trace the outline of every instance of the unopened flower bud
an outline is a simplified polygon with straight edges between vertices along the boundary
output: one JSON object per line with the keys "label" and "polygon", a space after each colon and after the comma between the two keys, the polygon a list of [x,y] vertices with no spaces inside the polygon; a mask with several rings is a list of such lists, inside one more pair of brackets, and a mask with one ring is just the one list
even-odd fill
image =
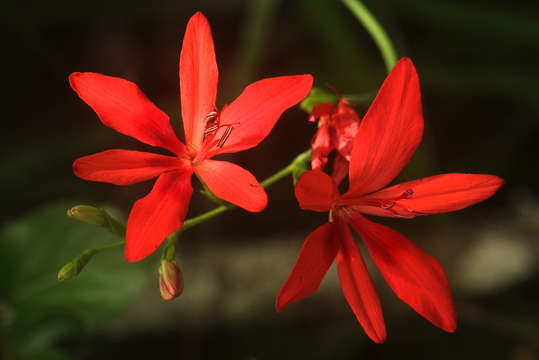
{"label": "unopened flower bud", "polygon": [[161,295],[164,300],[168,301],[172,300],[176,297],[180,296],[183,291],[184,286],[184,282],[182,274],[180,269],[175,261],[169,261],[162,258],[161,264],[158,271],[160,275],[159,280],[159,286]]}
{"label": "unopened flower bud", "polygon": [[67,216],[89,224],[105,228],[116,235],[123,236],[125,235],[125,226],[110,216],[104,209],[98,208],[92,206],[84,205],[79,205],[67,210]]}
{"label": "unopened flower bud", "polygon": [[107,225],[105,210],[101,209],[92,206],[84,205],[79,205],[67,210],[67,216],[72,217],[78,220],[94,225],[103,227]]}
{"label": "unopened flower bud", "polygon": [[94,249],[88,249],[85,251],[70,262],[63,266],[60,270],[58,274],[58,280],[62,281],[73,277],[78,275],[84,267],[90,260],[97,251]]}

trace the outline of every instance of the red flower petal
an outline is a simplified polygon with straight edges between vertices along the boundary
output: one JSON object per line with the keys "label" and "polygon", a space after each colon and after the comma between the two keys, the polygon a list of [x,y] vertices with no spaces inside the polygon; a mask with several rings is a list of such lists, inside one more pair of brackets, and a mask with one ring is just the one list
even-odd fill
{"label": "red flower petal", "polygon": [[250,172],[232,163],[223,161],[205,160],[195,166],[195,171],[213,193],[213,194],[222,199],[240,207],[248,211],[255,212],[263,211],[267,204],[267,195],[262,187]]}
{"label": "red flower petal", "polygon": [[304,171],[300,176],[294,190],[301,209],[321,212],[325,212],[330,210],[334,201],[339,195],[337,187],[331,177],[319,170]]}
{"label": "red flower petal", "polygon": [[349,167],[349,161],[343,156],[339,153],[335,157],[333,165],[332,179],[334,180],[335,184],[340,184],[343,179],[345,178],[348,173]]}
{"label": "red flower petal", "polygon": [[181,166],[178,158],[174,157],[136,151],[120,150],[108,150],[103,152],[87,156],[82,157],[74,161],[73,168],[75,175],[85,180],[105,182],[120,185],[129,185],[150,179],[155,177],[162,173],[176,169]]}
{"label": "red flower petal", "polygon": [[[408,191],[411,195],[395,202],[396,210],[403,212],[409,212],[413,215],[424,215],[440,213],[459,210],[484,200],[490,197],[504,184],[504,180],[494,175],[449,173],[420,179],[399,184],[375,193],[365,198],[371,199],[393,199]],[[368,208],[366,207],[360,212],[369,213]],[[385,216],[393,216],[389,214]]]}
{"label": "red flower petal", "polygon": [[335,138],[334,145],[338,152],[349,161],[355,138],[359,130],[360,120],[356,111],[351,107],[346,104],[346,102],[341,100],[338,105],[336,111],[331,120],[331,125],[335,132]]}
{"label": "red flower petal", "polygon": [[326,223],[315,230],[307,237],[301,249],[297,260],[287,280],[281,289],[276,300],[276,309],[279,313],[290,303],[300,300],[313,294],[318,288],[324,276],[327,272],[335,257],[339,247],[339,243],[335,233],[335,223]]}
{"label": "red flower petal", "polygon": [[311,148],[312,152],[311,157],[311,168],[314,170],[322,170],[326,164],[328,160],[328,155],[334,149],[331,142],[330,127],[328,123],[326,123],[318,128],[318,129],[313,137],[311,144]]}
{"label": "red flower petal", "polygon": [[159,146],[177,154],[182,154],[185,150],[184,146],[176,136],[170,124],[168,116],[153,104],[144,94],[135,83],[119,78],[95,73],[80,73],[76,72],[69,76],[70,85],[83,101],[87,103],[98,115],[103,124],[121,133],[135,138],[142,142],[154,146]]}
{"label": "red flower petal", "polygon": [[384,82],[377,96],[362,121],[356,137],[350,163],[350,188],[349,193],[357,196],[375,191],[388,184],[402,169],[408,162],[420,143],[423,130],[423,122],[419,81],[414,66],[409,59],[403,58],[395,66]]}
{"label": "red flower petal", "polygon": [[330,116],[333,110],[334,106],[332,102],[327,102],[325,103],[320,103],[315,105],[312,110],[308,120],[310,122],[314,122],[319,118],[323,116]]}
{"label": "red flower petal", "polygon": [[373,260],[382,273],[383,277],[399,298],[432,323],[446,331],[453,332],[456,328],[456,315],[449,285],[445,272],[438,261],[423,251],[401,234],[388,227],[370,221],[356,213],[349,213],[349,220],[351,224],[366,244]]}
{"label": "red flower petal", "polygon": [[211,30],[207,20],[201,12],[197,12],[189,21],[185,33],[180,56],[179,74],[180,80],[181,110],[187,146],[197,150],[201,147],[204,131],[207,121],[206,116],[215,109],[215,103],[218,80],[218,73]]}
{"label": "red flower petal", "polygon": [[191,168],[184,168],[179,170],[160,175],[150,193],[145,197],[136,201],[128,218],[126,236],[125,259],[130,262],[141,260],[154,252],[168,235],[182,227],[187,212],[192,193],[191,178],[192,172]]}
{"label": "red flower petal", "polygon": [[344,295],[362,327],[370,338],[377,343],[383,343],[386,338],[386,331],[379,298],[374,287],[362,257],[358,249],[346,224],[342,223],[339,227],[339,235],[341,246],[337,256],[338,273]]}
{"label": "red flower petal", "polygon": [[267,136],[283,112],[303,99],[309,92],[312,86],[313,79],[311,75],[298,75],[296,76],[284,76],[264,79],[251,84],[244,89],[240,96],[222,111],[220,118],[220,126],[231,125],[233,130],[222,148],[215,149],[209,156],[219,153],[230,153],[240,151],[254,147]]}

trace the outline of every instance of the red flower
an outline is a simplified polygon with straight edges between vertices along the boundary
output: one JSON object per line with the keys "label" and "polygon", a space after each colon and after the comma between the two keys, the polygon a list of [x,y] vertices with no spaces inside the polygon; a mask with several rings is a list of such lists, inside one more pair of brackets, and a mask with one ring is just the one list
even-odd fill
{"label": "red flower", "polygon": [[277,311],[283,310],[286,305],[311,295],[316,291],[323,277],[336,257],[343,293],[361,325],[372,340],[378,343],[385,341],[386,333],[380,303],[360,253],[346,224],[350,224],[364,241],[375,264],[397,296],[432,323],[446,331],[453,332],[456,328],[456,315],[447,278],[441,265],[402,235],[388,227],[367,220],[362,214],[407,218],[459,210],[492,196],[503,183],[502,179],[493,175],[445,174],[403,183],[379,190],[393,180],[410,159],[418,146],[422,137],[423,123],[418,77],[410,59],[401,59],[385,81],[360,126],[351,155],[349,176],[350,189],[341,196],[334,181],[326,174],[318,170],[303,172],[295,188],[295,193],[301,208],[321,212],[330,211],[330,222],[318,228],[307,237],[292,272],[279,293],[276,302]]}
{"label": "red flower", "polygon": [[328,156],[334,149],[338,151],[333,164],[332,177],[337,184],[341,182],[348,172],[350,157],[355,137],[359,128],[360,119],[356,111],[350,106],[350,102],[346,99],[341,99],[335,108],[331,102],[318,104],[313,109],[308,121],[314,122],[319,117],[318,129],[313,138],[311,144],[312,153],[311,160],[311,166],[313,170],[322,170],[325,166],[328,160]]}
{"label": "red flower", "polygon": [[181,108],[186,142],[186,146],[176,137],[167,115],[150,102],[135,83],[118,78],[94,73],[72,73],[69,78],[70,83],[81,99],[94,109],[103,124],[147,144],[169,150],[175,156],[168,156],[128,150],[110,150],[77,159],[73,164],[74,174],[86,180],[106,182],[118,185],[128,185],[158,177],[152,191],[145,197],[136,201],[131,211],[127,224],[125,257],[127,261],[137,261],[151,254],[167,236],[177,230],[183,225],[192,192],[191,177],[194,171],[215,195],[248,211],[257,212],[265,208],[267,201],[266,193],[251,173],[230,162],[210,160],[214,155],[237,152],[254,147],[266,137],[282,113],[305,97],[312,86],[312,75],[285,76],[264,79],[247,86],[237,99],[218,113],[215,105],[218,77],[218,72],[210,27],[204,15],[198,11],[190,20],[187,27],[180,56],[180,74]]}

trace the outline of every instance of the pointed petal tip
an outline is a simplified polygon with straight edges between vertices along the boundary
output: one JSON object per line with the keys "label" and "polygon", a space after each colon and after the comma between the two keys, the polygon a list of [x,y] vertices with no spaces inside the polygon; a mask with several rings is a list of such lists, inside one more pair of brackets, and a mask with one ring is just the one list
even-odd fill
{"label": "pointed petal tip", "polygon": [[207,19],[204,14],[200,11],[198,11],[190,17],[192,18],[190,19]]}
{"label": "pointed petal tip", "polygon": [[376,336],[370,337],[372,341],[373,341],[377,344],[382,344],[386,341],[387,337],[385,330],[382,334],[376,334]]}
{"label": "pointed petal tip", "polygon": [[248,207],[244,207],[244,209],[250,212],[256,213],[261,212],[267,207],[268,199],[267,195],[264,191],[264,199],[258,203],[254,203],[251,207],[247,208]]}
{"label": "pointed petal tip", "polygon": [[399,61],[395,64],[394,69],[398,67],[406,67],[413,71],[417,73],[417,72],[414,65],[412,60],[411,59],[407,57],[402,57],[404,58],[399,59]]}
{"label": "pointed petal tip", "polygon": [[305,96],[303,97],[307,96],[310,91],[311,91],[314,80],[314,77],[310,74],[303,74],[301,75],[296,75],[296,76],[301,82],[300,86],[303,86],[305,89]]}
{"label": "pointed petal tip", "polygon": [[496,184],[498,190],[501,186],[505,185],[506,181],[502,178],[498,176],[494,175],[489,175],[493,177],[493,181],[498,184]]}
{"label": "pointed petal tip", "polygon": [[457,327],[457,323],[456,312],[453,316],[449,317],[446,319],[444,319],[444,322],[440,324],[433,324],[436,326],[445,331],[449,333],[453,333],[456,331]]}
{"label": "pointed petal tip", "polygon": [[447,331],[445,332],[454,333],[456,331],[457,327],[457,323],[456,322],[454,323],[447,327],[443,328],[443,330]]}
{"label": "pointed petal tip", "polygon": [[280,313],[281,312],[283,311],[287,304],[286,303],[282,303],[280,295],[280,292],[276,299],[275,306],[276,312]]}
{"label": "pointed petal tip", "polygon": [[85,74],[81,72],[73,72],[68,76],[68,80],[71,87],[74,91],[78,93],[77,80]]}

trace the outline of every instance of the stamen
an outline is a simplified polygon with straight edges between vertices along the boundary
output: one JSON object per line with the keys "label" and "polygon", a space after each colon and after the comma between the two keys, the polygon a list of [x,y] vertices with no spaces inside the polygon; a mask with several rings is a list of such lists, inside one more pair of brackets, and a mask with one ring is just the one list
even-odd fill
{"label": "stamen", "polygon": [[204,134],[205,137],[210,134],[216,131],[219,127],[218,125],[213,125],[205,129]]}
{"label": "stamen", "polygon": [[394,207],[395,206],[395,202],[392,201],[388,202],[384,202],[382,201],[380,205],[380,208],[388,210]]}
{"label": "stamen", "polygon": [[206,117],[206,120],[209,121],[214,121],[217,117],[218,114],[217,111],[213,111],[209,113],[208,113]]}
{"label": "stamen", "polygon": [[232,130],[232,126],[227,126],[223,134],[220,138],[216,146],[219,148],[222,148],[230,135]]}
{"label": "stamen", "polygon": [[207,136],[218,130],[219,126],[216,122],[218,115],[217,111],[213,110],[215,111],[212,111],[206,115],[206,128],[203,135],[203,140],[205,140]]}

